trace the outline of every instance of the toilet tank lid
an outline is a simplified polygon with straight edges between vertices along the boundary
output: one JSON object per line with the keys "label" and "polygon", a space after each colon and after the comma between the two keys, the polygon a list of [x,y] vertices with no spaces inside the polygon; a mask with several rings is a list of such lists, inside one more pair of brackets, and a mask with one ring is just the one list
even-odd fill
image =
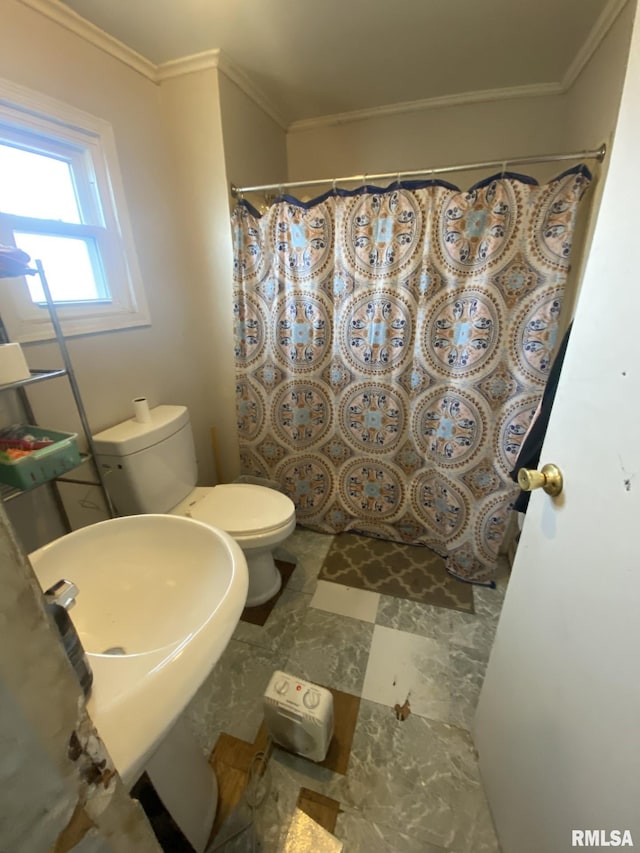
{"label": "toilet tank lid", "polygon": [[189,423],[189,413],[187,408],[183,406],[167,405],[160,405],[150,409],[150,422],[141,424],[132,418],[115,425],[92,436],[94,444],[97,453],[123,456],[131,454],[149,447],[167,438]]}

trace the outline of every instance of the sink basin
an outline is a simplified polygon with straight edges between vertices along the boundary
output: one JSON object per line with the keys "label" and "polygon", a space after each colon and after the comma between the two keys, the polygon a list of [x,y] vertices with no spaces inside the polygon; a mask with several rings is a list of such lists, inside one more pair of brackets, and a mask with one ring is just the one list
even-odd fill
{"label": "sink basin", "polygon": [[93,669],[94,681],[87,708],[126,785],[133,784],[146,763],[222,654],[239,620],[247,596],[248,578],[245,557],[236,542],[225,532],[187,517],[152,514],[111,519],[73,532],[28,555],[43,591],[62,578],[72,581],[80,590],[70,614]]}

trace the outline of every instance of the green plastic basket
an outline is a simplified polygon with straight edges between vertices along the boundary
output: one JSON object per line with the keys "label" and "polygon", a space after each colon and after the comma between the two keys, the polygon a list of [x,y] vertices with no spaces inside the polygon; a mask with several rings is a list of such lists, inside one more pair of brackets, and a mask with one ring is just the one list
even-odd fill
{"label": "green plastic basket", "polygon": [[57,431],[30,425],[24,425],[18,434],[12,431],[12,437],[21,437],[32,434],[36,439],[51,438],[55,442],[43,448],[31,451],[28,456],[9,461],[0,460],[0,482],[22,490],[29,490],[57,477],[78,466],[81,460],[77,444],[77,434]]}

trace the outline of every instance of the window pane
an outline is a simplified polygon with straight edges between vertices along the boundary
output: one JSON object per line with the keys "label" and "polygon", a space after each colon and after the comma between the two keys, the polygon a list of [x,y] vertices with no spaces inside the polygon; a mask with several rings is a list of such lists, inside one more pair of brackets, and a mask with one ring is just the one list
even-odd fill
{"label": "window pane", "polygon": [[75,223],[81,222],[70,166],[68,162],[56,158],[27,151],[4,144],[0,144],[0,211],[10,214]]}
{"label": "window pane", "polygon": [[[14,232],[16,245],[28,253],[32,259],[41,259],[54,302],[71,301],[102,300],[111,298],[94,261],[96,254],[91,241],[75,238]],[[39,277],[26,277],[31,297],[34,302],[41,302],[45,300]]]}

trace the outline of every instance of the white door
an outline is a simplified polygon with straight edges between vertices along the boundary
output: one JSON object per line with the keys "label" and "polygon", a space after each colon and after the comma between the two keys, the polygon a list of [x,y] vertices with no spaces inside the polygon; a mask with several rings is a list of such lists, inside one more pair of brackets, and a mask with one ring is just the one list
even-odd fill
{"label": "white door", "polygon": [[564,492],[556,500],[537,490],[532,495],[476,717],[475,736],[484,783],[504,853],[561,853],[572,850],[572,830],[605,830],[605,836],[582,836],[586,840],[623,841],[610,832],[629,830],[635,847],[640,849],[640,27],[636,19],[615,140],[584,283],[541,460],[557,464],[564,475]]}

